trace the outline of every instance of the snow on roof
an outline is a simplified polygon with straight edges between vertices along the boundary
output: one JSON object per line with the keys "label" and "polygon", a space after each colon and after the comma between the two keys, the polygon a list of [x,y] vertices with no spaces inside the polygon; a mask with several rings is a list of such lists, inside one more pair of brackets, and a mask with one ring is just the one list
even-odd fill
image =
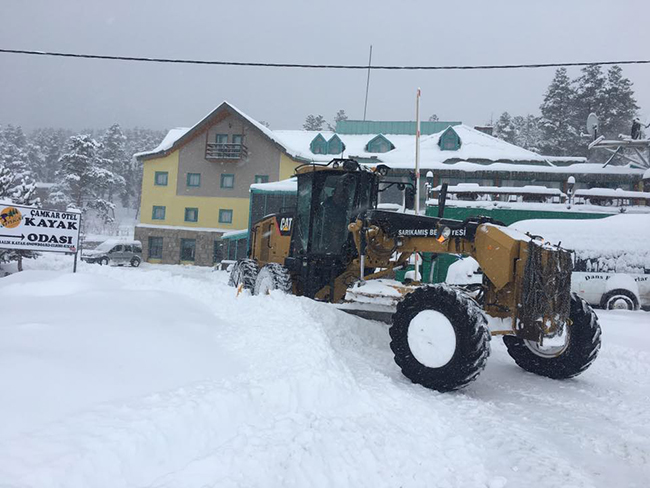
{"label": "snow on roof", "polygon": [[[621,175],[628,174],[641,174],[642,170],[634,168],[629,165],[623,166],[608,166],[604,168],[602,164],[590,163],[578,163],[565,166],[521,165],[515,165],[511,163],[502,163],[482,164],[465,161],[459,161],[452,164],[437,162],[427,163],[426,161],[421,164],[421,169],[442,170],[447,170],[451,169],[468,172],[493,171],[534,173],[543,173],[572,175],[589,174],[617,174]],[[400,167],[387,163],[390,168],[398,168]],[[411,170],[415,166],[403,166]]]}
{"label": "snow on roof", "polygon": [[[162,142],[154,150],[137,153],[135,157],[150,156],[168,151],[184,137],[203,126],[218,109],[225,107],[239,115],[279,146],[290,156],[298,160],[313,162],[327,162],[336,157],[354,157],[366,159],[373,158],[395,169],[410,169],[414,167],[415,148],[415,137],[411,135],[391,134],[385,136],[396,148],[385,153],[371,153],[366,151],[367,144],[380,134],[342,134],[331,131],[281,130],[272,130],[257,121],[228,102],[225,101],[190,128],[178,128],[170,130]],[[460,136],[461,146],[457,151],[443,151],[438,144],[440,137],[447,129],[421,138],[420,165],[422,169],[448,169],[450,165],[444,163],[449,160],[460,161],[474,160],[500,162],[504,167],[490,166],[490,170],[513,171],[511,162],[529,162],[538,163],[534,170],[535,172],[546,164],[548,168],[553,168],[552,162],[584,161],[584,158],[553,157],[540,155],[484,133],[461,123],[451,128]],[[328,141],[336,134],[346,147],[342,154],[316,154],[311,152],[311,143],[320,134]],[[485,164],[475,164],[475,168],[461,167],[455,162],[453,168],[468,171],[487,169]],[[564,166],[557,172],[566,173],[569,166]],[[581,165],[578,172],[583,173],[585,168]],[[361,161],[365,164],[374,164],[367,161]],[[612,171],[601,171],[606,174]]]}
{"label": "snow on roof", "polygon": [[240,238],[248,235],[248,229],[243,229],[239,230],[235,230],[227,232],[226,232],[220,237],[223,239],[229,239]]}
{"label": "snow on roof", "polygon": [[[294,151],[298,152],[311,161],[320,162],[327,162],[336,157],[358,157],[369,158],[375,156],[379,159],[383,160],[388,153],[371,153],[366,151],[366,145],[379,134],[363,134],[357,135],[341,134],[326,130],[318,131],[294,130],[275,130],[273,132],[283,145],[294,148]],[[335,154],[315,154],[311,152],[310,144],[318,134],[322,135],[327,142],[336,134],[344,144],[345,148],[343,153]],[[409,145],[413,147],[414,141],[414,136],[410,135],[384,135],[396,148]]]}
{"label": "snow on roof", "polygon": [[602,188],[592,188],[590,189],[582,189],[575,192],[575,196],[582,196],[586,197],[593,196],[597,196],[617,198],[639,198],[650,199],[650,192],[644,192],[623,190],[619,188],[618,189]]}
{"label": "snow on roof", "polygon": [[257,129],[270,139],[281,146],[287,154],[297,159],[312,160],[309,152],[303,153],[291,146],[287,145],[270,129],[257,121],[227,101],[225,101],[211,111],[198,122],[190,128],[179,128],[170,130],[159,146],[153,150],[136,153],[135,157],[149,156],[164,152],[169,150],[186,135],[203,126],[212,115],[223,106],[228,108],[246,120]]}
{"label": "snow on roof", "polygon": [[179,127],[170,130],[161,142],[154,150],[140,152],[133,155],[136,157],[151,155],[163,152],[169,150],[173,145],[177,141],[188,132],[191,128],[186,128]]}
{"label": "snow on roof", "polygon": [[[420,168],[431,168],[450,159],[462,160],[513,161],[548,162],[546,157],[506,142],[462,124],[445,130],[454,130],[459,136],[461,143],[460,149],[454,151],[442,150],[438,142],[444,131],[420,138]],[[381,160],[392,168],[414,168],[415,150],[415,140],[411,136],[411,145],[402,146],[382,155]]]}
{"label": "snow on roof", "polygon": [[286,192],[297,193],[297,179],[294,177],[288,179],[274,182],[264,183],[256,183],[251,185],[249,189],[259,192]]}
{"label": "snow on roof", "polygon": [[[482,186],[477,183],[461,183],[457,185],[448,186],[448,192],[453,193],[521,193],[538,194],[563,195],[560,189],[550,188],[544,186],[532,185],[526,185],[522,187],[511,187],[503,186],[499,187],[495,186]],[[435,191],[441,191],[441,185],[433,189]]]}

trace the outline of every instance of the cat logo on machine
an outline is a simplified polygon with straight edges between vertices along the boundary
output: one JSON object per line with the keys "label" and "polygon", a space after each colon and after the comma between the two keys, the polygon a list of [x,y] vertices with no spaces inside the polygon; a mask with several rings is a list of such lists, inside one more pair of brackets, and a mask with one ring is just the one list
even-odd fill
{"label": "cat logo on machine", "polygon": [[293,217],[284,217],[280,219],[280,223],[279,227],[281,233],[287,233],[291,231],[291,228]]}

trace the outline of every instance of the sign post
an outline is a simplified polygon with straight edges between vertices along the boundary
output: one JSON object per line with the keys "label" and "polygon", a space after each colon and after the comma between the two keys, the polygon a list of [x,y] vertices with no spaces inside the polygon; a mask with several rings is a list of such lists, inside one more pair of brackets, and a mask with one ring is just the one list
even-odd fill
{"label": "sign post", "polygon": [[76,273],[77,256],[79,248],[79,241],[81,218],[81,212],[68,210],[64,211],[45,209],[13,204],[8,202],[0,202],[0,249],[12,249],[28,251],[75,253],[74,269]]}

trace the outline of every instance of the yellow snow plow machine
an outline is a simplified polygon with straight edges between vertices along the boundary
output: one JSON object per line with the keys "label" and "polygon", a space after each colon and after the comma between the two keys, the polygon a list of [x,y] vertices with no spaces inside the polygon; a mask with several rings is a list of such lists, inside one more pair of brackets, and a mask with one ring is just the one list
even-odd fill
{"label": "yellow snow plow machine", "polygon": [[[335,160],[327,164],[308,164],[296,168],[298,194],[295,210],[266,216],[252,226],[249,243],[249,257],[234,264],[230,277],[230,284],[261,295],[276,290],[337,304],[341,308],[373,319],[379,314],[389,314],[391,345],[395,360],[405,376],[415,383],[440,391],[456,390],[475,380],[484,368],[490,352],[490,335],[502,335],[509,354],[522,369],[547,377],[561,379],[574,377],[589,367],[599,353],[601,333],[596,314],[586,302],[570,291],[572,261],[569,251],[546,243],[540,238],[516,232],[487,218],[472,218],[462,221],[377,209],[378,194],[393,183],[386,180],[387,167],[369,169],[352,160]],[[414,255],[422,252],[471,256],[479,263],[484,275],[483,284],[470,290],[445,284],[424,285],[415,280],[406,285],[393,280],[395,270],[406,267]]]}

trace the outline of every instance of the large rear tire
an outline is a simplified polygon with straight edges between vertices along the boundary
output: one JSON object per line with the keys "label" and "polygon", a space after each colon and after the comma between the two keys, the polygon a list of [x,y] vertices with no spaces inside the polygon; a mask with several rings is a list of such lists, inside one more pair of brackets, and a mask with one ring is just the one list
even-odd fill
{"label": "large rear tire", "polygon": [[277,263],[267,263],[259,272],[256,278],[253,295],[265,295],[274,290],[278,290],[284,293],[292,293],[292,281],[289,271],[283,266]]}
{"label": "large rear tire", "polygon": [[564,334],[566,338],[563,344],[551,345],[544,347],[532,341],[525,340],[514,336],[504,336],[503,339],[509,354],[522,369],[543,376],[555,379],[565,379],[577,376],[587,369],[597,357],[601,344],[601,330],[597,316],[587,302],[574,293],[571,295],[570,322],[566,325]]}
{"label": "large rear tire", "polygon": [[241,286],[245,289],[253,292],[254,287],[259,268],[257,262],[252,259],[245,258],[237,261],[234,265],[230,273],[229,281],[229,285],[238,288]]}
{"label": "large rear tire", "polygon": [[462,292],[446,285],[433,285],[419,288],[405,297],[398,305],[390,328],[391,346],[395,360],[404,375],[413,382],[438,391],[444,392],[462,388],[477,378],[485,366],[490,352],[490,335],[485,315],[476,303]]}

